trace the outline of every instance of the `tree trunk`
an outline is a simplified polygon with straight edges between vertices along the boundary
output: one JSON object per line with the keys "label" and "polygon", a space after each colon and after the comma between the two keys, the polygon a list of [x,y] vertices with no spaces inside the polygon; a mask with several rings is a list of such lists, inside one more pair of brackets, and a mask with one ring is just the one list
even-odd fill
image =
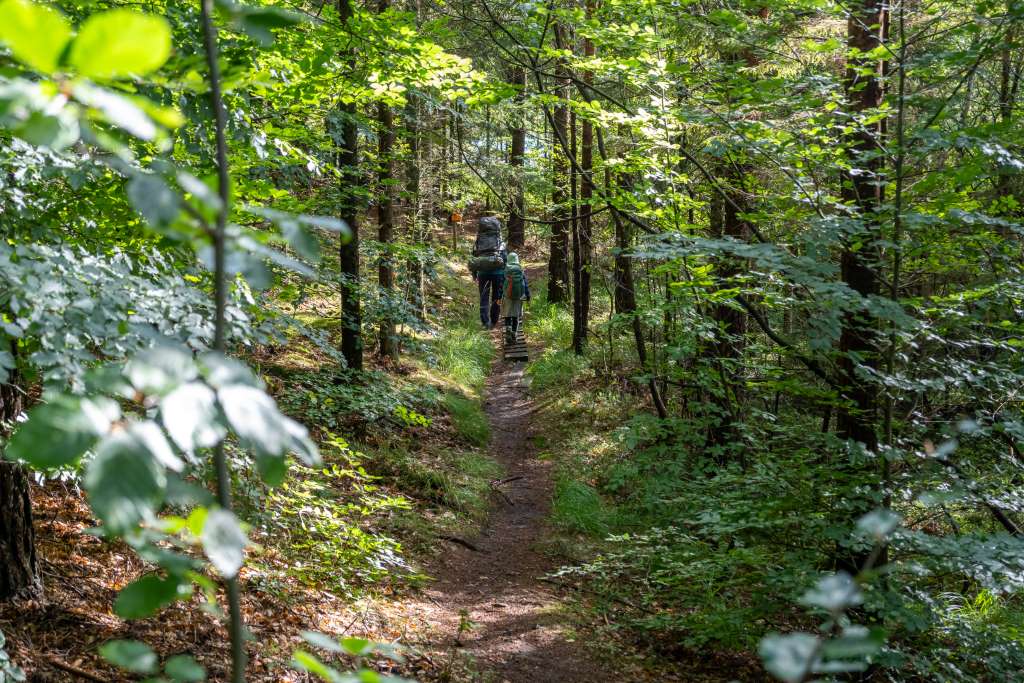
{"label": "tree trunk", "polygon": [[[576,269],[578,273],[575,292],[575,309],[573,342],[575,354],[583,355],[587,344],[591,293],[592,229],[592,200],[594,188],[592,172],[593,166],[593,126],[589,119],[584,118],[581,125],[580,164],[581,169],[579,202],[581,214],[579,218],[578,233],[579,246]],[[585,38],[583,45],[584,58],[591,59],[596,54],[592,40]],[[593,15],[594,0],[586,0],[586,14],[588,19]],[[583,72],[583,81],[589,85],[594,76],[589,69]]]}
{"label": "tree trunk", "polygon": [[[573,323],[572,346],[575,353],[582,354],[583,344],[579,337],[581,324],[580,280],[582,263],[579,227],[579,199],[577,189],[577,163],[571,163],[569,172],[570,194],[571,237],[572,259],[571,267],[573,300]],[[574,111],[570,115],[569,125],[570,157],[575,162],[578,156],[577,118]]]}
{"label": "tree trunk", "polygon": [[[0,600],[40,596],[42,591],[35,546],[32,509],[29,491],[29,479],[27,471],[17,463],[0,460]],[[0,385],[0,424],[13,425],[22,408],[22,393],[18,386],[19,377],[13,373],[6,384]]]}
{"label": "tree trunk", "polygon": [[[740,364],[747,328],[746,312],[724,303],[713,306],[712,315],[718,326],[716,340],[711,350],[722,380],[712,399],[718,410],[709,433],[710,445],[725,448],[736,441],[735,425],[743,396]],[[748,167],[730,155],[723,162],[720,175],[726,179],[725,197],[713,190],[710,203],[710,232],[714,238],[731,238],[739,242],[747,242],[749,229],[741,214],[747,203],[741,190]],[[732,256],[724,256],[715,263],[718,285],[727,289],[736,286],[734,279],[745,271],[747,264]]]}
{"label": "tree trunk", "polygon": [[[880,177],[882,166],[881,144],[882,124],[856,125],[851,135],[849,151],[851,168],[858,170],[845,174],[842,193],[843,201],[855,209],[861,223],[861,234],[854,236],[853,243],[845,243],[841,256],[841,276],[844,283],[862,298],[856,309],[844,315],[841,329],[839,366],[845,400],[836,413],[836,427],[838,436],[863,445],[867,451],[876,451],[878,444],[876,428],[878,405],[878,386],[857,372],[858,362],[870,368],[877,367],[878,358],[877,321],[868,309],[866,299],[880,292],[876,271],[882,264],[878,254],[880,235],[877,212],[884,199]],[[876,58],[855,56],[848,64],[846,78],[846,97],[853,117],[863,116],[881,105],[884,97],[882,79],[885,64]],[[848,45],[860,55],[870,54],[885,42],[888,23],[887,0],[863,0],[852,12],[848,22]],[[862,483],[873,489],[877,486],[877,474],[869,463],[868,467],[851,465],[847,469],[856,480],[850,484],[864,491]],[[836,560],[837,567],[856,574],[864,560],[863,554],[840,548]],[[856,517],[869,511],[877,502],[868,494],[862,494],[847,513]]]}
{"label": "tree trunk", "polygon": [[[567,303],[569,296],[569,265],[568,261],[569,235],[569,215],[567,209],[568,151],[560,148],[559,141],[567,141],[569,110],[566,102],[568,95],[568,79],[564,76],[566,67],[560,59],[557,71],[560,75],[556,91],[559,97],[559,104],[555,107],[553,119],[552,164],[554,219],[550,241],[547,294],[549,303]],[[556,25],[555,31],[558,47],[563,45],[561,25]]]}
{"label": "tree trunk", "polygon": [[[998,96],[999,104],[999,120],[1008,127],[1012,123],[1019,85],[1020,66],[1013,64],[1013,53],[1017,35],[1016,24],[1011,24],[1003,45],[1000,58],[1000,79]],[[1004,198],[1014,196],[1012,185],[1013,174],[1005,169],[999,169],[996,181],[996,195],[1001,201],[998,211],[1006,215],[1019,215],[1020,211],[1008,208],[1012,206],[1017,206],[1019,202],[1008,203]],[[1006,239],[1012,239],[1011,232],[1005,228],[1001,230]],[[1007,11],[1010,11],[1011,3],[1007,2]]]}
{"label": "tree trunk", "polygon": [[[359,183],[358,128],[356,118],[356,104],[343,104],[339,108],[341,132],[341,143],[338,155],[338,165],[342,173],[340,184],[341,203],[340,218],[347,223],[351,231],[351,239],[340,246],[339,257],[341,280],[342,353],[349,368],[361,371],[363,364],[362,318],[360,296],[360,273],[358,213],[360,201],[356,192]],[[353,0],[337,0],[337,11],[341,22],[346,23],[354,14]],[[354,69],[356,56],[353,48],[346,57],[347,67]]]}
{"label": "tree trunk", "polygon": [[[426,242],[428,238],[421,209],[421,185],[422,181],[420,151],[420,104],[418,100],[410,98],[406,107],[406,127],[408,141],[409,155],[406,166],[406,194],[407,198],[406,217],[406,234],[410,244],[418,246]],[[426,303],[423,266],[418,257],[414,255],[407,260],[408,282],[408,302],[420,320],[426,320]]]}
{"label": "tree trunk", "polygon": [[[613,267],[614,289],[614,308],[617,313],[628,313],[636,310],[636,301],[632,270],[632,262],[628,255],[632,240],[632,226],[622,219],[613,207],[612,214],[615,240]],[[607,194],[611,202],[615,202],[610,173],[606,167],[605,174],[606,185],[609,189]]]}
{"label": "tree trunk", "polygon": [[[631,240],[631,229],[612,203],[611,213],[615,232],[616,246],[614,261],[614,301],[616,313],[629,317],[638,358],[642,371],[648,374],[648,386],[655,409],[660,418],[665,419],[668,413],[647,354],[642,325],[640,318],[637,314],[637,303],[631,261],[627,256]],[[605,177],[607,190],[605,195],[613,199],[614,192],[611,186],[611,176],[606,168]]]}
{"label": "tree trunk", "polygon": [[513,193],[512,205],[508,223],[508,245],[510,249],[521,249],[525,244],[525,190],[523,172],[524,165],[526,132],[525,121],[521,108],[526,92],[526,71],[521,67],[516,67],[512,73],[512,83],[520,89],[515,97],[516,110],[513,115],[514,124],[511,128],[511,146],[509,159],[512,172]]}
{"label": "tree trunk", "polygon": [[[390,106],[382,102],[378,104],[379,143],[378,148],[379,173],[378,227],[378,239],[381,244],[381,254],[378,266],[378,282],[385,305],[389,307],[387,300],[393,295],[394,279],[393,257],[390,251],[394,238],[394,204],[392,182],[394,171],[393,151],[395,139],[394,116]],[[382,357],[398,360],[398,349],[395,320],[386,312],[380,323],[380,353]],[[380,0],[378,6],[379,13],[387,12],[391,0]]]}

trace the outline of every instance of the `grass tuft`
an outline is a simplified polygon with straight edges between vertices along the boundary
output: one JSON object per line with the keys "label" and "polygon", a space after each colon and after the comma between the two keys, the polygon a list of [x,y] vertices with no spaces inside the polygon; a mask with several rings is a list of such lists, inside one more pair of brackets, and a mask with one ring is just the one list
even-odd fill
{"label": "grass tuft", "polygon": [[588,484],[565,476],[560,476],[556,483],[552,508],[552,513],[555,523],[568,531],[595,536],[606,535],[613,527],[613,512],[609,510],[596,489]]}
{"label": "grass tuft", "polygon": [[486,445],[490,436],[490,429],[488,420],[479,401],[468,398],[455,393],[446,393],[443,400],[458,434],[470,444],[481,447]]}
{"label": "grass tuft", "polygon": [[570,350],[552,350],[548,349],[527,368],[527,374],[531,379],[530,387],[533,392],[544,393],[553,389],[564,388],[570,385],[577,376],[588,368],[588,360],[584,357],[578,356]]}
{"label": "grass tuft", "polygon": [[435,343],[436,362],[439,370],[458,384],[466,386],[476,392],[480,391],[484,385],[494,353],[494,348],[490,338],[479,330],[474,320],[465,320],[459,325],[446,329],[440,334]]}

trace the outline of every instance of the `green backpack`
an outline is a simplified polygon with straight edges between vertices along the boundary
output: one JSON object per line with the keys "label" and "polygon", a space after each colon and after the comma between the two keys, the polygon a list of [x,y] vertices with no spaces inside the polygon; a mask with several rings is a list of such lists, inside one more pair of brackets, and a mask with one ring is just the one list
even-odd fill
{"label": "green backpack", "polygon": [[525,280],[521,267],[514,265],[506,266],[506,277],[509,283],[507,292],[509,297],[512,301],[517,301],[522,299],[525,293],[525,288],[524,284]]}

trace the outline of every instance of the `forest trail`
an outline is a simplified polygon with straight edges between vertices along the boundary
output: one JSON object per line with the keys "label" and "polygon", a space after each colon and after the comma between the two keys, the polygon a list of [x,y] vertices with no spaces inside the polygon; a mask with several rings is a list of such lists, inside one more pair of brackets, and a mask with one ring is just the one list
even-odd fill
{"label": "forest trail", "polygon": [[533,406],[527,395],[524,380],[524,364],[499,360],[493,364],[484,406],[492,429],[490,452],[507,470],[490,516],[478,537],[470,540],[476,551],[452,543],[428,570],[437,580],[425,590],[425,600],[414,606],[420,619],[428,621],[433,649],[449,652],[456,647],[476,660],[474,680],[498,683],[595,682],[610,680],[610,671],[571,639],[571,628],[559,604],[559,596],[541,578],[558,565],[537,548],[548,534],[548,517],[553,486],[550,462],[538,459],[532,438]]}

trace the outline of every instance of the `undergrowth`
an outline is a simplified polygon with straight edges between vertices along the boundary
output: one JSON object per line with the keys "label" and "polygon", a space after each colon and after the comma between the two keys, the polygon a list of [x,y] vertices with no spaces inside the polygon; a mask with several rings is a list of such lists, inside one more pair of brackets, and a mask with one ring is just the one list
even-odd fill
{"label": "undergrowth", "polygon": [[[287,596],[290,582],[352,596],[371,587],[419,580],[415,558],[436,550],[436,535],[481,523],[490,503],[489,482],[501,475],[501,467],[481,450],[491,435],[481,396],[495,352],[490,339],[477,328],[472,292],[451,270],[441,269],[432,291],[437,330],[407,345],[400,372],[350,371],[302,346],[281,347],[280,355],[261,359],[267,381],[284,412],[304,422],[318,438],[325,457],[322,469],[297,468],[282,486],[273,490],[239,481],[245,499],[239,502],[260,529],[265,542],[254,569],[254,583],[266,591]],[[308,324],[319,324],[314,315]]]}

